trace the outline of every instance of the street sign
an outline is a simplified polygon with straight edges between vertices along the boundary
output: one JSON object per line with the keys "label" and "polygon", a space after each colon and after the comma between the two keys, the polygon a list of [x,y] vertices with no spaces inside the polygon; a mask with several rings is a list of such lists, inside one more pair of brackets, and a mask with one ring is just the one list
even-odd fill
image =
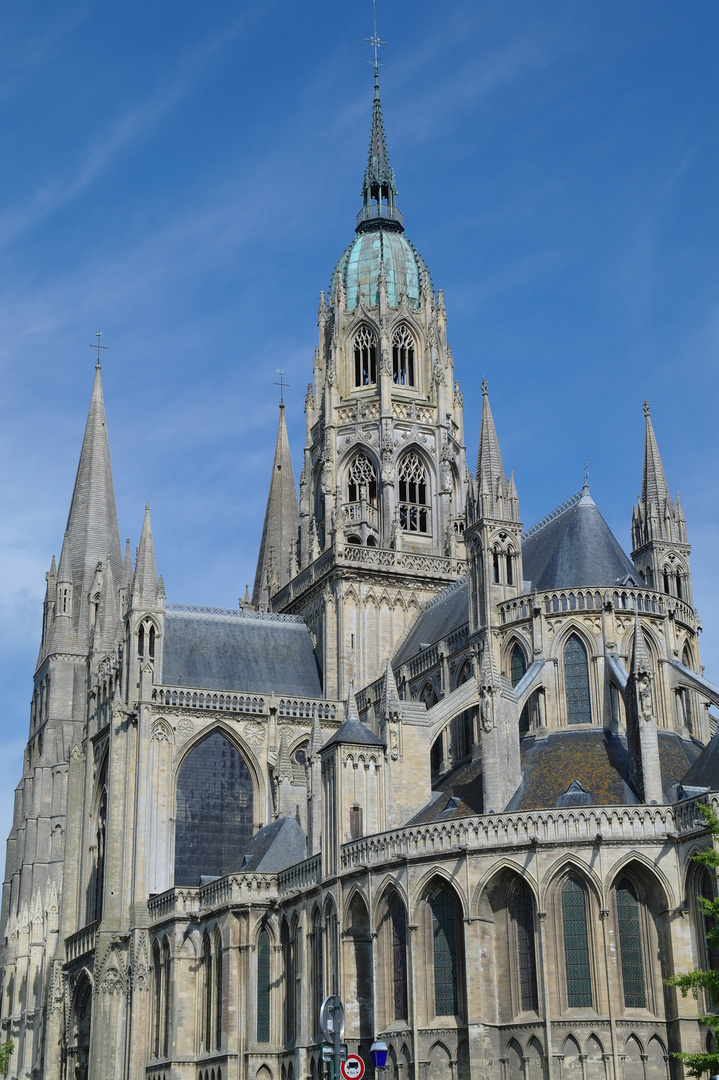
{"label": "street sign", "polygon": [[[334,1052],[334,1048],[332,1044],[323,1043],[321,1048],[322,1050],[322,1060],[327,1062],[333,1060]],[[348,1053],[348,1045],[343,1043],[340,1046],[340,1061],[343,1062],[347,1059]]]}
{"label": "street sign", "polygon": [[320,1027],[325,1041],[334,1045],[335,1031],[339,1029],[339,1039],[343,1039],[345,1027],[345,1020],[344,1009],[340,998],[336,995],[330,995],[323,1001],[320,1012]]}
{"label": "street sign", "polygon": [[345,1080],[361,1080],[365,1072],[365,1068],[364,1061],[358,1055],[351,1054],[342,1063],[340,1069],[342,1076]]}

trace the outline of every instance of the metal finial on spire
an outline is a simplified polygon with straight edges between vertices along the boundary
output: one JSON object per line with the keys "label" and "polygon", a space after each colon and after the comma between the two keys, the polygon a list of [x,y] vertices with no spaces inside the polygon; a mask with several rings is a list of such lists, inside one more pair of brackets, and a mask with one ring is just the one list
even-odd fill
{"label": "metal finial on spire", "polygon": [[482,394],[485,398],[488,394],[488,385],[487,381],[485,377],[483,377],[481,385]]}
{"label": "metal finial on spire", "polygon": [[644,416],[649,418],[650,414],[650,409],[649,404],[647,399],[645,399],[643,405]]}
{"label": "metal finial on spire", "polygon": [[589,465],[590,457],[588,457],[585,463],[583,475],[583,488],[588,490],[589,486]]}
{"label": "metal finial on spire", "polygon": [[89,346],[93,348],[97,348],[97,361],[96,365],[99,369],[100,365],[100,349],[106,350],[109,348],[101,345],[102,331],[96,331],[95,334],[97,340],[96,344]]}
{"label": "metal finial on spire", "polygon": [[273,384],[279,386],[281,391],[280,407],[284,408],[284,388],[289,387],[290,384],[284,382],[284,369],[276,369],[278,374],[280,374],[280,381]]}
{"label": "metal finial on spire", "polygon": [[364,40],[374,47],[374,63],[375,91],[377,96],[379,88],[378,82],[379,58],[379,48],[387,43],[380,39],[377,33],[376,10],[376,0],[373,0],[373,36]]}

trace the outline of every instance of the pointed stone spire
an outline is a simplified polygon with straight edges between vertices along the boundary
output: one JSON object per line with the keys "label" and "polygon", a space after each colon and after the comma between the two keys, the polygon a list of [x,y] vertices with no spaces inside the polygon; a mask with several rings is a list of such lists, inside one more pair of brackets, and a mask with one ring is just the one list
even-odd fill
{"label": "pointed stone spire", "polygon": [[93,580],[98,562],[109,557],[115,580],[121,580],[121,553],[101,379],[101,370],[98,362],[95,371],[95,378],[66,530],[71,578],[80,601],[74,605],[74,622],[81,640],[87,640],[89,630],[87,597]]}
{"label": "pointed stone spire", "polygon": [[359,720],[359,714],[354,689],[354,680],[350,677],[349,684],[348,695],[345,710],[345,715],[346,719],[354,718]]}
{"label": "pointed stone spire", "polygon": [[319,753],[324,742],[324,739],[321,728],[321,724],[317,710],[314,711],[309,746],[309,754],[310,760],[320,754]]}
{"label": "pointed stone spire", "polygon": [[643,511],[645,520],[650,516],[649,509],[653,504],[657,511],[660,523],[665,517],[666,511],[669,506],[673,514],[673,507],[651,420],[648,401],[644,401],[645,427],[645,442],[642,487],[640,499],[640,504]]}
{"label": "pointed stone spire", "polygon": [[383,682],[380,703],[379,715],[381,720],[399,716],[400,710],[400,700],[392,667],[390,658],[388,656],[386,665],[385,676]]}
{"label": "pointed stone spire", "polygon": [[485,640],[480,666],[480,678],[479,680],[480,690],[484,690],[490,693],[498,690],[500,685],[498,672],[491,643],[491,639],[488,636]]}
{"label": "pointed stone spire", "polygon": [[287,742],[286,728],[283,726],[280,731],[280,743],[278,759],[278,779],[284,779],[291,780],[293,776],[293,770]]}
{"label": "pointed stone spire", "polygon": [[635,630],[630,670],[634,674],[647,675],[652,675],[652,668],[642,628],[637,614],[635,617]]}
{"label": "pointed stone spire", "polygon": [[150,519],[150,504],[146,504],[144,518],[140,540],[137,551],[135,569],[132,586],[132,599],[134,607],[154,607],[157,600],[159,582]]}
{"label": "pointed stone spire", "polygon": [[483,402],[476,475],[477,489],[484,505],[479,512],[484,516],[505,516],[498,512],[507,492],[507,484],[498,440],[488,397],[488,386],[484,378],[482,384]]}
{"label": "pointed stone spire", "polygon": [[403,231],[402,216],[396,206],[397,193],[394,175],[389,163],[379,90],[379,70],[376,64],[374,70],[374,96],[368,160],[363,179],[363,207],[358,217],[357,232],[376,229],[378,222],[395,231]]}
{"label": "pointed stone spire", "polygon": [[128,537],[126,540],[125,554],[123,564],[122,580],[121,585],[123,589],[128,590],[131,586],[133,575],[133,570],[130,540]]}
{"label": "pointed stone spire", "polygon": [[105,562],[100,601],[96,617],[94,632],[94,639],[95,649],[106,651],[112,648],[116,640],[119,617],[118,610],[118,597],[113,577],[111,561],[108,556]]}
{"label": "pointed stone spire", "polygon": [[[253,606],[267,608],[269,603],[268,572],[272,568],[275,572],[276,590],[281,589],[289,581],[289,569],[292,546],[297,540],[299,525],[299,506],[292,465],[283,404],[281,404],[274,459],[252,598]],[[276,558],[271,559],[272,550]]]}

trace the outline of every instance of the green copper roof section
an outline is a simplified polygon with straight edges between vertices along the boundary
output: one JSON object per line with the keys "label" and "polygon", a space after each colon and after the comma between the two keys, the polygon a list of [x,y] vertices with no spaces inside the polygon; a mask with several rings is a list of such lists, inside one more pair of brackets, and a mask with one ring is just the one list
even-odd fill
{"label": "green copper roof section", "polygon": [[353,310],[361,303],[368,308],[376,307],[379,302],[379,285],[381,270],[383,265],[387,286],[387,303],[393,308],[400,306],[402,295],[406,298],[409,308],[418,308],[423,273],[428,273],[420,258],[404,235],[396,231],[387,231],[382,227],[371,231],[361,232],[342,256],[335,272],[334,287],[339,273],[342,277],[345,291],[347,310]]}

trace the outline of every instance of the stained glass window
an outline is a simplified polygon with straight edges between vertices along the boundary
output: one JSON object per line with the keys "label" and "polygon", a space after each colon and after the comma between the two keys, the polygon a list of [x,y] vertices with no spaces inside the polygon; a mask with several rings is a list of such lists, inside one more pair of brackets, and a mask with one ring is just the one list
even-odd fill
{"label": "stained glass window", "polygon": [[160,950],[156,942],[153,948],[153,971],[154,993],[154,1013],[153,1052],[155,1057],[159,1057],[160,1049],[161,1013],[162,987],[162,972]]}
{"label": "stained glass window", "polygon": [[170,952],[168,940],[164,939],[162,951],[163,985],[164,992],[163,1013],[163,1053],[165,1057],[169,1056],[171,1008],[171,989],[170,964]]}
{"label": "stained glass window", "polygon": [[203,940],[203,962],[204,984],[204,1049],[209,1050],[212,1044],[212,992],[213,988],[212,973],[212,951],[209,937],[206,933]]}
{"label": "stained glass window", "polygon": [[[519,644],[515,642],[510,659],[510,676],[513,687],[516,687],[526,673],[527,667],[526,660],[524,652]],[[519,725],[520,734],[526,734],[529,730],[530,724],[529,706],[527,702],[523,708],[520,716]]]}
{"label": "stained glass window", "polygon": [[222,950],[222,940],[219,931],[215,935],[215,1039],[215,1048],[219,1050],[222,1044],[222,1029],[223,993],[222,970],[223,965]]}
{"label": "stained glass window", "polygon": [[414,386],[415,382],[414,371],[414,363],[415,357],[414,340],[410,332],[405,326],[401,326],[394,332],[392,340],[393,358],[393,380],[395,384],[402,385]]}
{"label": "stained glass window", "polygon": [[177,787],[175,858],[175,885],[198,885],[200,876],[218,876],[227,872],[238,863],[253,834],[253,788],[251,776],[246,762],[225,736],[218,732],[213,732],[194,747],[185,759],[179,771]]}
{"label": "stained glass window", "polygon": [[406,940],[406,920],[404,906],[399,898],[395,895],[390,908],[391,933],[392,945],[392,967],[394,1010],[394,1020],[408,1020],[407,969]]}
{"label": "stained glass window", "polygon": [[375,384],[377,380],[376,369],[376,340],[366,326],[362,326],[355,337],[354,348],[355,376],[355,386],[362,386]]}
{"label": "stained glass window", "polygon": [[633,884],[627,879],[623,879],[617,886],[616,894],[622,977],[624,992],[624,1003],[627,1008],[646,1008],[646,999],[638,899]]}
{"label": "stained glass window", "polygon": [[562,906],[565,954],[567,995],[569,1007],[592,1007],[592,996],[585,900],[584,890],[577,880],[569,877],[562,888]]}
{"label": "stained glass window", "polygon": [[572,634],[568,640],[564,650],[564,660],[566,695],[568,724],[592,723],[591,712],[587,651],[577,634]]}
{"label": "stained glass window", "polygon": [[270,947],[269,934],[265,928],[259,934],[257,949],[258,963],[257,988],[257,1041],[261,1043],[269,1042],[270,992]]}
{"label": "stained glass window", "polygon": [[288,1043],[294,1042],[295,1036],[295,960],[294,939],[286,922],[283,926],[281,943],[284,962],[285,986],[284,1042]]}
{"label": "stained glass window", "polygon": [[324,960],[322,919],[320,912],[316,911],[313,919],[312,927],[310,957],[311,967],[311,991],[312,997],[311,1004],[312,1030],[313,1034],[317,1034],[320,1028],[319,1019],[320,1008],[324,997],[324,973],[323,968]]}
{"label": "stained glass window", "polygon": [[509,898],[509,912],[514,925],[517,949],[521,1011],[538,1011],[538,1003],[535,945],[533,907],[531,894],[526,882],[521,881],[514,884],[511,888]]}
{"label": "stained glass window", "polygon": [[458,951],[456,905],[452,897],[446,889],[442,889],[436,893],[430,902],[433,924],[435,1003],[436,1015],[458,1015]]}

